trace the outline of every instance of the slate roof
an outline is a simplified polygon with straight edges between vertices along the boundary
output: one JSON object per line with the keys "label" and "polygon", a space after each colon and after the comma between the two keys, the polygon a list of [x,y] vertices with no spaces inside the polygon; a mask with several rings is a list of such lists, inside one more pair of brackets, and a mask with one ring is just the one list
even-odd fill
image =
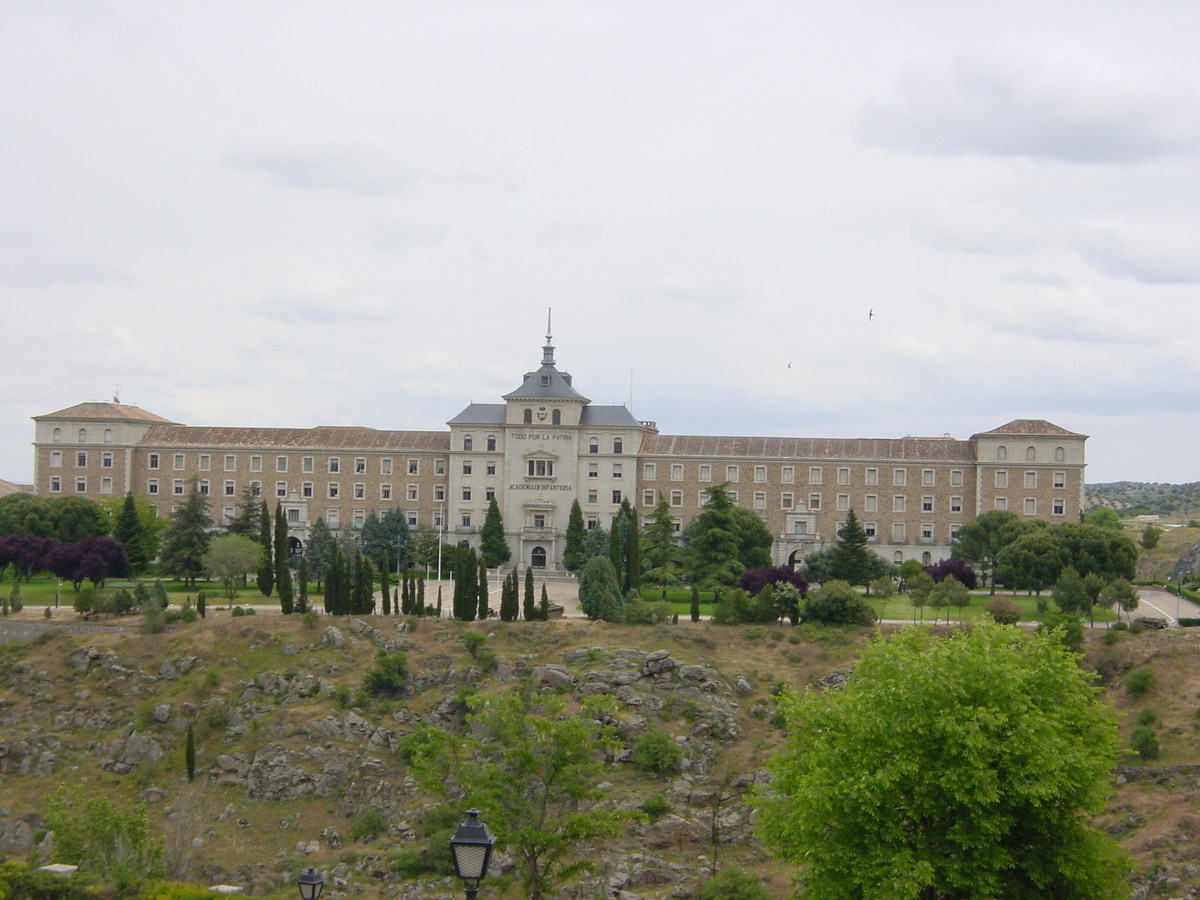
{"label": "slate roof", "polygon": [[581,427],[596,428],[637,426],[641,424],[625,406],[595,406],[589,405],[583,410],[581,418]]}
{"label": "slate roof", "polygon": [[[546,400],[566,400],[586,403],[591,402],[572,387],[567,378],[551,363],[546,363],[534,372],[526,373],[522,385],[513,392],[503,395],[504,399],[539,401]],[[548,383],[542,384],[544,375]]]}
{"label": "slate roof", "polygon": [[503,425],[506,420],[506,406],[502,404],[471,403],[460,413],[448,421],[447,425]]}
{"label": "slate roof", "polygon": [[175,424],[170,420],[144,410],[135,406],[111,402],[91,401],[72,406],[49,414],[32,417],[36,420],[47,419],[102,420],[134,420],[144,422]]}
{"label": "slate roof", "polygon": [[974,462],[974,454],[970,442],[946,438],[913,438],[887,439],[865,438],[852,439],[820,438],[686,436],[684,435],[646,435],[638,453],[650,456],[670,456],[712,458],[755,458],[789,460],[815,459],[914,462]]}
{"label": "slate roof", "polygon": [[1037,419],[1018,419],[981,434],[997,435],[1060,436],[1085,437],[1084,436],[1067,430],[1045,420]]}
{"label": "slate roof", "polygon": [[355,426],[320,426],[308,429],[248,427],[196,427],[171,425],[153,427],[141,438],[140,445],[227,448],[242,447],[269,450],[307,449],[346,451],[449,451],[451,435],[447,432],[405,431],[387,431]]}

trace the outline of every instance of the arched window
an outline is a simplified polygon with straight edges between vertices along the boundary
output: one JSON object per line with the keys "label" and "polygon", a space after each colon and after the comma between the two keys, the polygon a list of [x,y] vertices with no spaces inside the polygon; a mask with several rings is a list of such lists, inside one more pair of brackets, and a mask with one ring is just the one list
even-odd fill
{"label": "arched window", "polygon": [[465,550],[470,549],[470,541],[463,539],[459,544],[459,548]]}
{"label": "arched window", "polygon": [[496,439],[495,435],[488,435],[486,441],[486,447],[488,452],[494,452],[496,449]]}
{"label": "arched window", "polygon": [[1054,460],[1060,462],[1065,461],[1065,449],[1061,446],[1055,448],[1054,455]]}
{"label": "arched window", "polygon": [[598,454],[599,450],[599,443],[598,438],[592,437],[589,441],[589,454]]}
{"label": "arched window", "polygon": [[996,460],[1007,460],[1007,450],[1006,446],[1002,445],[997,447],[996,454]]}
{"label": "arched window", "polygon": [[545,549],[540,546],[536,546],[531,550],[530,563],[531,567],[537,569],[545,569],[547,562],[547,555]]}
{"label": "arched window", "polygon": [[557,408],[552,411],[552,425],[561,425],[561,411]]}
{"label": "arched window", "polygon": [[78,432],[78,442],[82,443],[87,441],[87,432],[86,428],[80,428]]}
{"label": "arched window", "polygon": [[55,442],[62,442],[62,430],[58,427],[53,428],[52,440]]}
{"label": "arched window", "polygon": [[927,551],[922,553],[922,565],[927,566],[931,565],[931,553]]}
{"label": "arched window", "polygon": [[113,439],[113,433],[111,429],[105,429],[103,435],[103,441],[106,443],[111,443]]}
{"label": "arched window", "polygon": [[463,451],[469,452],[473,450],[473,437],[468,435],[463,437]]}
{"label": "arched window", "polygon": [[620,438],[616,438],[613,442],[613,454],[623,454],[623,443]]}
{"label": "arched window", "polygon": [[895,551],[893,558],[894,564],[899,565],[903,563],[903,555],[901,551]]}
{"label": "arched window", "polygon": [[1036,457],[1037,455],[1035,446],[1030,446],[1026,448],[1026,453],[1025,455],[1026,461],[1036,461]]}
{"label": "arched window", "polygon": [[523,420],[524,424],[532,424],[533,418],[532,408],[525,408],[523,414]]}

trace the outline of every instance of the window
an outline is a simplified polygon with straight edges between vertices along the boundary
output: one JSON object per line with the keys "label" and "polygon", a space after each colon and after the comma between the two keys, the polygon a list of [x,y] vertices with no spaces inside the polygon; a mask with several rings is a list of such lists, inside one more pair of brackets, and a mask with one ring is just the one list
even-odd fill
{"label": "window", "polygon": [[443,514],[440,510],[434,512],[433,519],[433,527],[434,527],[440,530],[443,526]]}
{"label": "window", "polygon": [[1028,516],[1035,516],[1037,513],[1037,504],[1035,498],[1024,498],[1024,514]]}
{"label": "window", "polygon": [[1052,478],[1052,484],[1055,489],[1064,489],[1065,487],[1066,477],[1065,472],[1054,472]]}
{"label": "window", "polygon": [[697,505],[702,508],[706,507],[710,501],[710,497],[706,491],[700,491],[698,495],[698,500]]}
{"label": "window", "polygon": [[1035,446],[1029,446],[1026,448],[1025,457],[1026,461],[1036,461],[1037,455]]}
{"label": "window", "polygon": [[950,474],[950,486],[959,487],[963,486],[963,470],[952,470]]}
{"label": "window", "polygon": [[682,481],[684,476],[684,468],[682,464],[671,464],[670,477],[672,481]]}
{"label": "window", "polygon": [[1024,474],[1024,484],[1027,489],[1035,489],[1037,486],[1037,471],[1026,471]]}
{"label": "window", "polygon": [[621,438],[617,438],[613,440],[613,454],[623,454],[623,442]]}
{"label": "window", "polygon": [[850,469],[847,467],[839,467],[837,471],[837,483],[841,485],[846,485],[850,484]]}
{"label": "window", "polygon": [[411,475],[419,475],[419,459],[409,459],[407,462],[407,472]]}
{"label": "window", "polygon": [[261,455],[252,455],[250,458],[250,471],[255,472],[261,472],[263,463]]}
{"label": "window", "polygon": [[645,463],[643,469],[643,479],[649,481],[656,480],[656,465],[653,463]]}
{"label": "window", "polygon": [[612,477],[615,479],[621,478],[623,473],[622,464],[613,464],[612,473]]}
{"label": "window", "polygon": [[210,482],[206,479],[198,481],[198,490],[201,495],[208,496],[210,492]]}
{"label": "window", "polygon": [[462,450],[465,452],[469,452],[473,450],[473,437],[469,435],[463,437],[462,442]]}
{"label": "window", "polygon": [[365,483],[354,483],[353,488],[353,499],[360,500],[365,499]]}
{"label": "window", "polygon": [[113,439],[113,433],[111,429],[106,428],[103,433],[103,441],[106,443],[111,443]]}
{"label": "window", "polygon": [[487,452],[495,452],[497,447],[495,435],[488,435],[486,438],[486,448]]}
{"label": "window", "polygon": [[874,494],[869,494],[864,497],[864,512],[878,512],[878,495]]}
{"label": "window", "polygon": [[52,468],[62,468],[62,452],[58,450],[50,451],[49,460],[49,466]]}
{"label": "window", "polygon": [[819,510],[821,507],[821,495],[818,493],[810,493],[808,496],[808,510]]}
{"label": "window", "polygon": [[1061,516],[1065,514],[1065,499],[1058,498],[1053,500],[1052,505],[1052,515]]}
{"label": "window", "polygon": [[435,501],[445,501],[445,485],[437,485],[434,489],[434,497]]}
{"label": "window", "polygon": [[951,513],[961,513],[963,509],[963,497],[953,496],[949,500],[949,509]]}
{"label": "window", "polygon": [[893,486],[903,486],[907,484],[907,469],[894,469],[893,476]]}
{"label": "window", "polygon": [[704,464],[699,466],[699,482],[708,483],[712,481],[712,465]]}
{"label": "window", "polygon": [[312,482],[303,482],[301,488],[301,495],[303,498],[310,499],[314,496],[314,486]]}
{"label": "window", "polygon": [[61,428],[57,427],[53,429],[52,440],[55,442],[62,442],[62,433]]}
{"label": "window", "polygon": [[822,469],[819,467],[810,467],[809,472],[809,484],[822,484]]}
{"label": "window", "polygon": [[286,473],[288,470],[288,457],[284,456],[277,456],[275,466],[277,473]]}
{"label": "window", "polygon": [[554,476],[554,461],[550,460],[535,459],[527,460],[527,473],[528,477],[537,477],[548,478]]}
{"label": "window", "polygon": [[542,513],[533,514],[533,528],[542,529],[546,528],[546,516]]}
{"label": "window", "polygon": [[184,495],[185,491],[184,481],[181,479],[174,479],[172,483],[172,491],[173,495],[178,496]]}
{"label": "window", "polygon": [[781,495],[781,509],[789,510],[794,508],[794,494],[791,492],[783,492]]}
{"label": "window", "polygon": [[87,441],[87,432],[86,428],[80,428],[78,431],[78,442],[82,443]]}
{"label": "window", "polygon": [[597,454],[599,451],[599,443],[598,438],[593,437],[589,439],[589,454]]}
{"label": "window", "polygon": [[435,459],[435,475],[441,476],[446,474],[446,460],[442,458]]}
{"label": "window", "polygon": [[86,467],[88,456],[86,451],[78,451],[76,455],[76,467]]}
{"label": "window", "polygon": [[354,461],[354,474],[366,474],[367,468],[367,463],[365,458],[358,457]]}
{"label": "window", "polygon": [[335,529],[339,527],[339,511],[336,509],[328,509],[326,515],[326,522],[329,527]]}
{"label": "window", "polygon": [[418,485],[414,484],[409,484],[406,489],[406,496],[408,501],[418,501],[419,497],[419,492]]}
{"label": "window", "polygon": [[232,454],[224,455],[223,464],[224,471],[229,472],[236,471],[236,456]]}
{"label": "window", "polygon": [[352,514],[353,516],[353,528],[362,528],[365,521],[365,510],[359,509],[355,509]]}
{"label": "window", "polygon": [[847,511],[850,507],[849,494],[838,494],[836,500],[836,507],[838,511]]}
{"label": "window", "polygon": [[920,527],[921,542],[930,543],[933,541],[933,533],[934,529],[932,523],[922,523]]}
{"label": "window", "polygon": [[523,412],[523,424],[532,424],[532,409],[526,408]]}
{"label": "window", "polygon": [[670,505],[673,507],[682,507],[683,503],[683,494],[682,490],[672,490],[670,494]]}
{"label": "window", "polygon": [[561,425],[561,409],[555,408],[552,412],[552,425]]}
{"label": "window", "polygon": [[340,491],[340,487],[338,483],[334,482],[330,482],[327,486],[327,497],[331,499],[335,499],[339,497]]}
{"label": "window", "polygon": [[739,481],[739,466],[735,465],[728,465],[726,473],[726,481],[731,482],[735,482]]}
{"label": "window", "polygon": [[380,500],[392,500],[392,484],[380,484]]}
{"label": "window", "polygon": [[471,460],[464,460],[462,467],[462,475],[471,475],[473,472],[473,468]]}
{"label": "window", "polygon": [[1007,459],[1007,448],[1003,445],[999,445],[996,450],[996,459],[1002,461]]}
{"label": "window", "polygon": [[934,498],[931,496],[922,496],[921,507],[922,512],[934,512]]}
{"label": "window", "polygon": [[147,494],[156,495],[159,493],[159,482],[157,478],[150,478],[147,483]]}
{"label": "window", "polygon": [[[49,488],[51,492],[61,492],[62,488],[62,481],[60,476],[52,476],[50,479],[50,486]],[[155,493],[157,489],[155,486]]]}
{"label": "window", "polygon": [[382,475],[389,476],[393,474],[393,462],[392,458],[382,458],[380,461],[380,474]]}
{"label": "window", "polygon": [[598,492],[595,490],[589,490],[587,493],[587,503],[592,504],[598,503]]}
{"label": "window", "polygon": [[781,482],[790,484],[794,482],[795,474],[795,470],[793,466],[783,466],[781,473]]}
{"label": "window", "polygon": [[236,483],[231,480],[226,480],[223,489],[224,496],[236,496]]}
{"label": "window", "polygon": [[738,504],[738,491],[727,491],[728,495],[731,501],[734,505]]}
{"label": "window", "polygon": [[327,471],[332,474],[336,474],[340,473],[340,457],[329,457],[327,463]]}
{"label": "window", "polygon": [[906,512],[906,495],[894,495],[893,500],[893,512]]}
{"label": "window", "polygon": [[893,555],[893,563],[898,566],[903,562],[903,555],[900,551],[896,551]]}
{"label": "window", "polygon": [[931,469],[924,469],[922,472],[922,486],[935,486],[935,470]]}
{"label": "window", "polygon": [[892,524],[892,541],[898,543],[903,543],[906,539],[906,530],[905,523],[901,522],[897,522]]}
{"label": "window", "polygon": [[1008,488],[1008,474],[1007,470],[997,470],[994,475],[995,487],[998,488]]}
{"label": "window", "polygon": [[1008,510],[1008,502],[1006,497],[996,497],[994,501],[994,508],[997,510]]}
{"label": "window", "polygon": [[656,504],[655,493],[654,489],[645,489],[643,492],[643,505],[652,507]]}
{"label": "window", "polygon": [[87,489],[87,481],[85,477],[76,477],[75,487],[76,493],[86,493]]}
{"label": "window", "polygon": [[101,468],[113,468],[113,456],[112,452],[106,452],[108,451],[102,453],[101,460]]}
{"label": "window", "polygon": [[864,522],[863,524],[864,532],[868,541],[873,542],[877,540],[877,522]]}
{"label": "window", "polygon": [[756,509],[766,509],[766,492],[755,492],[753,496],[753,507]]}
{"label": "window", "polygon": [[287,494],[287,481],[277,481],[275,484],[275,494],[277,498],[286,498]]}
{"label": "window", "polygon": [[486,487],[485,490],[485,501],[490,502],[496,498],[496,491],[494,487]]}
{"label": "window", "polygon": [[301,458],[301,469],[302,473],[310,474],[315,471],[315,457],[307,456]]}
{"label": "window", "polygon": [[757,483],[765,483],[767,480],[767,466],[754,466],[754,481]]}
{"label": "window", "polygon": [[151,453],[148,457],[148,468],[152,470],[156,470],[160,468],[160,457],[158,453]]}
{"label": "window", "polygon": [[589,478],[598,478],[598,463],[589,463],[588,466],[588,474],[587,472]]}
{"label": "window", "polygon": [[807,533],[807,523],[804,521],[796,521],[793,526],[794,528],[794,533],[799,535]]}
{"label": "window", "polygon": [[300,523],[300,510],[296,508],[290,508],[286,510],[286,518],[288,523]]}
{"label": "window", "polygon": [[1065,461],[1065,449],[1061,446],[1055,448],[1054,455],[1054,461]]}
{"label": "window", "polygon": [[252,480],[249,483],[250,496],[255,497],[262,497],[262,485],[261,481]]}
{"label": "window", "polygon": [[485,474],[489,476],[495,476],[497,472],[497,464],[493,459],[486,462],[485,470]]}
{"label": "window", "polygon": [[418,526],[418,515],[414,512],[409,512],[407,516],[407,520],[409,525],[414,528]]}
{"label": "window", "polygon": [[469,487],[463,487],[462,490],[462,501],[472,501],[472,489]]}
{"label": "window", "polygon": [[616,489],[612,491],[611,498],[612,496],[611,502],[614,504],[620,504],[622,500],[622,490]]}
{"label": "window", "polygon": [[599,525],[598,519],[594,516],[589,516],[586,521],[587,530],[596,530]]}

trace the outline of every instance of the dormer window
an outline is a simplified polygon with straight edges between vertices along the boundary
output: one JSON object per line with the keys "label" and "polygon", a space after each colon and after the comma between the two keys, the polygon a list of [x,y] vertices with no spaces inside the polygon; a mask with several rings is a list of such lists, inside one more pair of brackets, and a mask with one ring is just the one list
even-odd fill
{"label": "dormer window", "polygon": [[540,380],[541,386],[549,386],[551,382],[550,375],[546,374],[540,375]]}

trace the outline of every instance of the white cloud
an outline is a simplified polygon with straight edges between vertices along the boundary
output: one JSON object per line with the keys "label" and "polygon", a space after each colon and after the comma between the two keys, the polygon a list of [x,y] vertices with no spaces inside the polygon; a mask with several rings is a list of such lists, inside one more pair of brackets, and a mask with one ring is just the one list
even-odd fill
{"label": "white cloud", "polygon": [[394,317],[394,311],[389,303],[379,298],[362,295],[341,273],[326,271],[314,271],[294,277],[279,293],[265,298],[251,307],[252,311],[271,319],[291,324],[304,322],[325,323],[348,322],[384,322]]}
{"label": "white cloud", "polygon": [[1082,228],[1074,242],[1075,247],[1087,260],[1115,277],[1132,279],[1150,284],[1200,283],[1200,236],[1193,226],[1188,230],[1149,225],[1132,225],[1120,217],[1106,222],[1090,223]]}
{"label": "white cloud", "polygon": [[1170,154],[1195,154],[1200,148],[1200,97],[1194,85],[1160,73],[1121,67],[1076,49],[1006,41],[984,48],[960,49],[944,69],[913,64],[898,78],[894,95],[886,101],[871,100],[860,111],[853,124],[854,137],[861,145],[899,148],[935,155],[978,154],[1090,163],[1131,164]]}
{"label": "white cloud", "polygon": [[967,300],[963,305],[964,321],[985,324],[1001,332],[1044,340],[1086,344],[1155,345],[1162,343],[1162,331],[1154,322],[1131,316],[1121,307],[1105,303],[1091,288],[1057,289],[1048,287],[1033,292],[1006,297],[1002,300]]}

